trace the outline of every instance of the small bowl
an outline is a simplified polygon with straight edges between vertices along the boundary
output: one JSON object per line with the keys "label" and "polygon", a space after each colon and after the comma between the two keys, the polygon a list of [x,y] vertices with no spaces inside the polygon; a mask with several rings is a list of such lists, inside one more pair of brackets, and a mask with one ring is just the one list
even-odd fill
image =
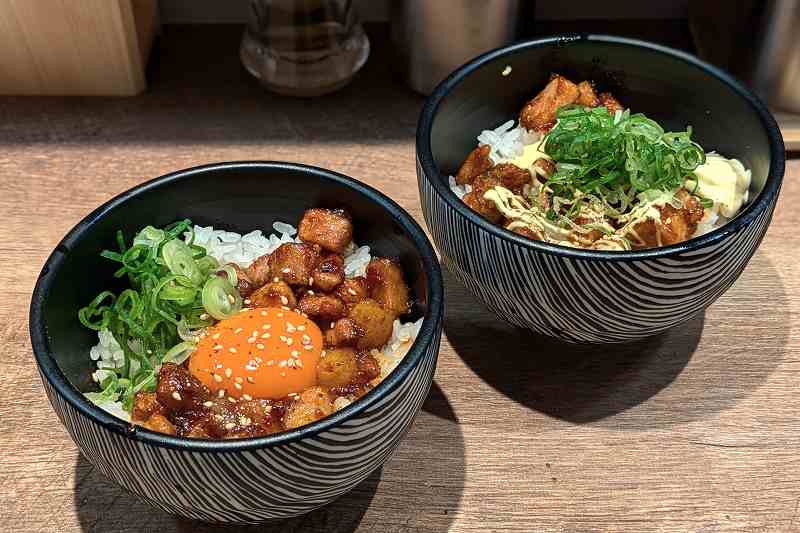
{"label": "small bowl", "polygon": [[[686,321],[712,303],[734,283],[752,257],[770,223],[783,178],[785,157],[782,137],[772,116],[757,98],[728,74],[686,53],[643,41],[599,35],[580,35],[523,42],[489,52],[464,65],[444,80],[427,100],[419,120],[416,143],[418,181],[423,214],[443,262],[466,287],[500,317],[512,324],[567,341],[597,343],[621,342],[649,336]],[[603,91],[609,90],[632,111],[645,113],[669,128],[694,127],[694,138],[704,147],[741,160],[752,172],[751,202],[730,223],[705,235],[675,245],[640,251],[620,252],[586,251],[530,240],[492,224],[472,211],[450,191],[448,180],[471,151],[481,130],[494,128],[518,114],[524,103],[545,85],[553,71],[575,80],[594,80]]]}
{"label": "small bowl", "polygon": [[[353,488],[388,459],[412,423],[432,383],[440,343],[443,296],[440,268],[430,242],[409,214],[383,194],[351,178],[324,169],[288,163],[264,162],[240,162],[209,165],[175,172],[133,188],[102,205],[76,225],[58,245],[44,265],[34,291],[30,311],[30,330],[33,348],[48,399],[83,455],[109,478],[156,507],[184,517],[219,523],[255,523],[303,514],[328,503]],[[273,220],[297,222],[306,208],[316,206],[345,207],[353,216],[356,242],[369,245],[376,254],[399,258],[414,296],[411,319],[425,318],[416,342],[400,365],[379,385],[353,404],[315,423],[290,431],[259,438],[219,441],[186,439],[155,433],[113,417],[86,400],[81,392],[92,390],[89,348],[96,343],[96,335],[79,324],[76,312],[104,288],[118,286],[113,277],[114,266],[98,256],[102,249],[114,246],[116,229],[122,229],[128,237],[147,224],[160,226],[188,216],[193,222],[243,232],[261,228],[269,233]]]}

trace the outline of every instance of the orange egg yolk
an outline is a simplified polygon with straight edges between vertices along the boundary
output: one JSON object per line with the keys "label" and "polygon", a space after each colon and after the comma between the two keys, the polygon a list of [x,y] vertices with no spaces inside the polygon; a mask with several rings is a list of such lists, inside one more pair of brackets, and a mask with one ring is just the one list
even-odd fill
{"label": "orange egg yolk", "polygon": [[308,318],[295,311],[284,308],[253,308],[243,310],[235,316],[221,321],[208,329],[207,335],[200,340],[189,361],[190,372],[218,396],[239,398],[245,395],[254,398],[281,399],[292,393],[299,393],[316,384],[316,369],[323,345],[322,334],[318,326]]}

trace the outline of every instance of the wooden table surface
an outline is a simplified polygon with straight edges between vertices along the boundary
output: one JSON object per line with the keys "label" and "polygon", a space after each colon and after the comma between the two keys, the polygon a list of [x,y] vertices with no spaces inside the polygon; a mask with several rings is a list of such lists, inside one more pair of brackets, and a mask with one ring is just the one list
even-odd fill
{"label": "wooden table surface", "polygon": [[[433,389],[411,432],[384,468],[331,506],[271,528],[275,531],[377,531],[381,532],[486,531],[775,532],[800,531],[800,337],[792,325],[800,306],[800,284],[795,277],[800,251],[789,238],[800,226],[800,160],[789,161],[781,199],[768,235],[739,281],[704,314],[663,335],[631,345],[598,348],[565,346],[515,330],[499,323],[446,272],[445,333]],[[385,191],[422,223],[414,171],[414,127],[422,99],[391,80],[386,61],[373,61],[351,86],[328,98],[304,101],[264,94],[240,69],[236,55],[238,29],[198,56],[191,47],[192,29],[168,28],[171,47],[162,50],[150,73],[151,92],[137,98],[0,98],[0,232],[0,412],[0,529],[19,532],[221,531],[155,511],[103,478],[77,451],[48,404],[35,369],[27,327],[29,297],[42,262],[64,233],[100,202],[144,180],[177,169],[210,162],[244,159],[290,160],[327,167],[353,176]]]}

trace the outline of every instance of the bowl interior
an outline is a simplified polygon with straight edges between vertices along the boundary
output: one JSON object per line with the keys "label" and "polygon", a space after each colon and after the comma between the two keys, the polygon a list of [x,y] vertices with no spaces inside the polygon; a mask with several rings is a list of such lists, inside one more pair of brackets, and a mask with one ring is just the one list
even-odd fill
{"label": "bowl interior", "polygon": [[[441,100],[432,123],[430,140],[433,159],[441,175],[439,179],[455,174],[468,153],[476,146],[476,138],[482,130],[495,128],[509,119],[517,119],[521,107],[545,86],[551,73],[559,73],[574,81],[593,80],[599,92],[609,91],[633,112],[643,112],[669,130],[682,130],[689,125],[693,128],[695,140],[707,150],[738,159],[752,171],[751,202],[763,189],[769,176],[771,151],[767,128],[748,100],[706,69],[689,62],[682,57],[660,51],[658,47],[637,46],[629,43],[592,37],[554,40],[537,46],[522,46],[502,55],[489,53],[487,61],[473,69],[460,81],[450,78],[440,89],[449,84],[449,91]],[[511,69],[510,75],[501,75],[508,65]]]}
{"label": "bowl interior", "polygon": [[103,248],[116,249],[115,234],[121,228],[129,242],[137,230],[146,225],[162,226],[178,219],[189,218],[196,224],[243,233],[258,229],[269,235],[274,221],[284,221],[296,226],[305,209],[316,206],[345,208],[353,216],[356,243],[370,245],[373,254],[400,259],[415,302],[409,319],[415,320],[425,315],[431,300],[429,281],[424,262],[407,225],[399,215],[399,207],[376,196],[365,187],[347,185],[348,179],[326,171],[290,165],[252,163],[219,165],[180,172],[128,192],[95,211],[80,224],[57,249],[50,263],[49,288],[41,305],[43,323],[53,358],[71,384],[83,392],[96,389],[90,377],[94,367],[88,356],[89,348],[97,342],[96,334],[80,325],[76,312],[104,289],[121,290],[123,283],[112,276],[117,264],[98,256]]}

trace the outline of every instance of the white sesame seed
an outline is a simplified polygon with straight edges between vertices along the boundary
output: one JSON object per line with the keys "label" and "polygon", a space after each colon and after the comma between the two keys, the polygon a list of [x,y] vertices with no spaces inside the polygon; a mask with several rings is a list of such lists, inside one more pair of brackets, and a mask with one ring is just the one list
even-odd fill
{"label": "white sesame seed", "polygon": [[309,344],[308,344],[303,347],[306,350],[312,350],[313,348],[313,346]]}
{"label": "white sesame seed", "polygon": [[243,302],[246,305],[248,305],[252,303],[250,299],[244,299]]}
{"label": "white sesame seed", "polygon": [[244,394],[243,393],[242,398],[248,401],[251,401],[252,399],[252,397],[248,394]]}
{"label": "white sesame seed", "polygon": [[225,376],[229,378],[231,377],[232,373],[232,369],[230,368],[226,368],[225,371]]}
{"label": "white sesame seed", "polygon": [[218,344],[213,347],[213,350],[215,350],[215,351],[223,349],[223,346],[219,344]]}
{"label": "white sesame seed", "polygon": [[283,377],[287,376],[286,375],[286,372],[284,371],[282,372],[280,372],[280,376]]}
{"label": "white sesame seed", "polygon": [[228,301],[232,304],[234,304],[236,300],[235,299],[233,295],[228,295]]}
{"label": "white sesame seed", "polygon": [[281,303],[285,306],[286,304],[287,306],[289,301],[288,298],[286,296],[281,295],[280,298]]}
{"label": "white sesame seed", "polygon": [[242,390],[242,385],[239,383],[234,383],[234,387],[238,390]]}
{"label": "white sesame seed", "polygon": [[323,357],[327,355],[327,354],[326,350],[322,350],[321,355],[322,357],[323,355]]}
{"label": "white sesame seed", "polygon": [[147,351],[146,349],[146,353],[149,355],[152,355],[153,351],[152,353],[152,350],[148,349]]}
{"label": "white sesame seed", "polygon": [[292,356],[295,357],[299,356],[299,352],[297,350],[293,350],[291,353]]}
{"label": "white sesame seed", "polygon": [[274,277],[273,280],[274,283],[276,283],[280,281],[279,277]]}
{"label": "white sesame seed", "polygon": [[199,318],[202,320],[207,320],[209,317],[210,316],[206,313],[204,313],[199,316]]}
{"label": "white sesame seed", "polygon": [[282,342],[286,342],[287,338],[286,336],[282,335],[280,335],[279,338]]}
{"label": "white sesame seed", "polygon": [[235,329],[233,333],[236,334],[238,334],[243,331],[243,328],[239,327],[240,328]]}
{"label": "white sesame seed", "polygon": [[243,378],[237,376],[235,379],[235,382],[238,383],[242,383],[244,381]]}
{"label": "white sesame seed", "polygon": [[172,398],[176,400],[177,401],[181,401],[182,399],[181,395],[176,391],[175,390],[172,394]]}
{"label": "white sesame seed", "polygon": [[258,349],[265,349],[265,345],[261,343],[256,344],[256,346]]}
{"label": "white sesame seed", "polygon": [[254,337],[250,337],[247,339],[247,343],[251,344],[255,343],[257,339]]}
{"label": "white sesame seed", "polygon": [[248,376],[247,379],[248,382],[252,384],[253,383],[255,383],[255,381],[253,377],[252,376]]}
{"label": "white sesame seed", "polygon": [[306,330],[306,326],[301,324],[302,325],[297,326],[297,330],[301,331],[301,332]]}
{"label": "white sesame seed", "polygon": [[213,378],[217,383],[222,382],[223,378],[218,374],[213,374]]}
{"label": "white sesame seed", "polygon": [[307,334],[303,334],[301,338],[302,345],[303,344],[307,344],[311,343],[311,338]]}
{"label": "white sesame seed", "polygon": [[219,389],[218,396],[219,398],[223,398],[224,397],[226,393],[225,389],[221,389],[220,391]]}
{"label": "white sesame seed", "polygon": [[212,339],[216,340],[219,339],[220,335],[220,333],[215,333],[212,337]]}
{"label": "white sesame seed", "polygon": [[287,274],[291,272],[290,267],[289,269],[288,267],[281,270],[282,273]]}
{"label": "white sesame seed", "polygon": [[291,346],[293,342],[293,339],[291,338],[287,338],[286,342],[287,346]]}
{"label": "white sesame seed", "polygon": [[228,397],[228,399],[231,403],[235,403],[238,401],[233,397]]}
{"label": "white sesame seed", "polygon": [[256,355],[255,360],[256,362],[260,364],[262,361],[263,363],[263,359],[257,356]]}
{"label": "white sesame seed", "polygon": [[309,279],[309,285],[313,285],[314,281],[314,277],[312,276],[310,276]]}
{"label": "white sesame seed", "polygon": [[271,337],[271,334],[267,332],[263,334],[259,337],[266,339]]}
{"label": "white sesame seed", "polygon": [[234,428],[236,424],[228,422],[230,423],[226,423],[224,427],[225,427],[226,430],[230,430]]}
{"label": "white sesame seed", "polygon": [[350,295],[356,296],[357,294],[355,290],[351,288],[348,288],[347,291]]}
{"label": "white sesame seed", "polygon": [[278,363],[278,366],[282,368],[287,366],[287,361],[285,360],[283,360]]}
{"label": "white sesame seed", "polygon": [[267,316],[267,312],[265,311],[261,311],[261,315],[263,316]]}
{"label": "white sesame seed", "polygon": [[295,363],[296,367],[301,368],[303,368],[303,364],[302,360],[299,359],[295,361]]}
{"label": "white sesame seed", "polygon": [[233,347],[229,348],[229,350],[231,353],[237,353],[237,352],[236,348]]}
{"label": "white sesame seed", "polygon": [[315,295],[315,292],[314,291],[309,289],[307,292],[308,295],[313,295],[311,296]]}
{"label": "white sesame seed", "polygon": [[258,330],[253,330],[251,334],[251,337],[257,337],[259,334]]}
{"label": "white sesame seed", "polygon": [[260,327],[265,330],[269,330],[271,327],[271,325],[267,323],[266,323]]}
{"label": "white sesame seed", "polygon": [[203,406],[207,407],[211,407],[213,406],[213,402],[209,401],[207,401],[203,403]]}
{"label": "white sesame seed", "polygon": [[283,313],[279,313],[276,315],[280,318],[283,318],[284,316],[284,314]]}
{"label": "white sesame seed", "polygon": [[[249,364],[245,366],[245,369],[249,371],[256,371],[258,367],[253,365],[249,365]],[[250,378],[248,377],[248,379],[252,379]]]}

